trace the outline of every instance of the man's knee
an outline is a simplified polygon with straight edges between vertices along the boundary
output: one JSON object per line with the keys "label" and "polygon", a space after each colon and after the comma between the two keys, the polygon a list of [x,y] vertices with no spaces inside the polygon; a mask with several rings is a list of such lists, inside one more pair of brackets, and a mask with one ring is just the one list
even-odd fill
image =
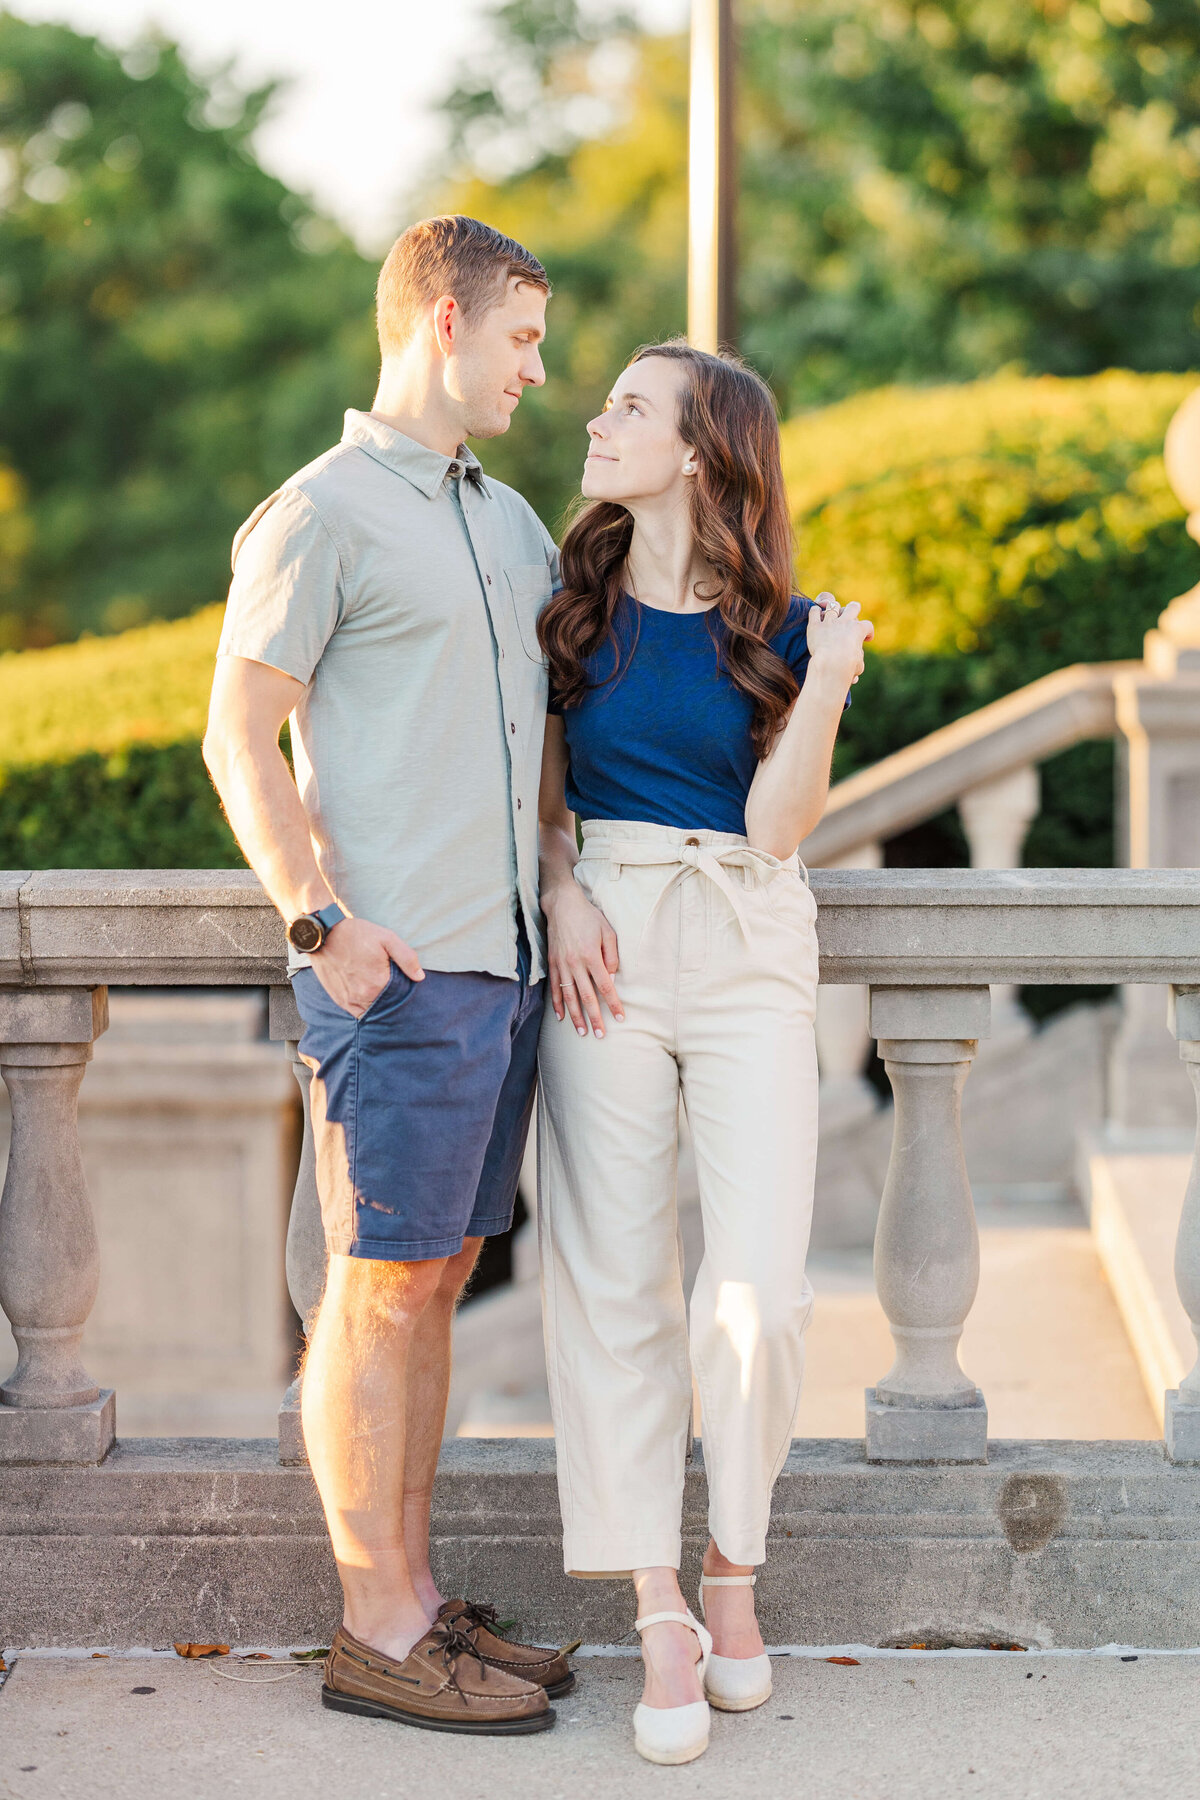
{"label": "man's knee", "polygon": [[402,1329],[413,1326],[437,1292],[442,1281],[447,1258],[408,1262],[334,1255],[330,1260],[324,1306],[332,1305],[345,1318],[373,1323],[379,1329]]}

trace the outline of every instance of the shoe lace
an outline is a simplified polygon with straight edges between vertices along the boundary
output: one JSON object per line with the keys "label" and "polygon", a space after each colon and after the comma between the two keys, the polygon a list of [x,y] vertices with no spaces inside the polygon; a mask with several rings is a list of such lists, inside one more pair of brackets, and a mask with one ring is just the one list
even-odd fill
{"label": "shoe lace", "polygon": [[479,1665],[482,1680],[488,1680],[489,1668],[485,1659],[476,1647],[471,1630],[462,1626],[457,1618],[439,1624],[432,1633],[434,1645],[440,1649],[450,1684],[463,1698],[467,1698],[458,1681],[456,1665],[459,1657],[465,1655],[473,1657]]}
{"label": "shoe lace", "polygon": [[500,1619],[495,1606],[466,1600],[463,1604],[463,1610],[457,1616],[456,1622],[465,1629],[472,1631],[485,1628],[500,1636],[504,1635],[511,1625],[512,1621]]}

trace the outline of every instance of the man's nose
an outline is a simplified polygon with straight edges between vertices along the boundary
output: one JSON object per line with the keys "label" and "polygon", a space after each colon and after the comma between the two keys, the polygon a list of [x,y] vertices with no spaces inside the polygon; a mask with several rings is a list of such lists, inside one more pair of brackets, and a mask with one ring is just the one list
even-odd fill
{"label": "man's nose", "polygon": [[543,386],[546,379],[545,369],[539,352],[535,349],[531,357],[524,364],[521,371],[521,378],[527,385]]}

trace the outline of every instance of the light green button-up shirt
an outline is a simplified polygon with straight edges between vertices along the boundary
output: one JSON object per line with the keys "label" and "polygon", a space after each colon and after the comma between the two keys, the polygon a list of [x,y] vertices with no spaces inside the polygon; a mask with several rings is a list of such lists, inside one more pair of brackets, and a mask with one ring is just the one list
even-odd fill
{"label": "light green button-up shirt", "polygon": [[516,975],[516,906],[525,917],[537,979],[545,969],[537,878],[537,806],[547,677],[535,622],[557,578],[557,551],[542,523],[518,493],[486,476],[467,448],[451,459],[424,447],[366,413],[348,411],[342,442],[295,475],[257,509],[235,537],[232,582],[219,652],[269,664],[306,684],[290,723],[296,777],[323,876],[344,907],[402,935],[429,969]]}

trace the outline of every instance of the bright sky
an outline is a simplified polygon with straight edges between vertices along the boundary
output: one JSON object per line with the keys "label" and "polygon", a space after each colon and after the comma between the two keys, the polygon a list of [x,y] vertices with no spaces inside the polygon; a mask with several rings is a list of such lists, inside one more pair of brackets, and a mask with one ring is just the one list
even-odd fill
{"label": "bright sky", "polygon": [[[488,0],[12,0],[9,8],[26,18],[59,21],[123,47],[153,24],[183,46],[200,70],[234,59],[236,76],[249,86],[272,76],[291,80],[258,137],[262,162],[348,225],[368,251],[382,247],[393,233],[398,198],[413,187],[437,142],[437,122],[430,108],[471,43]],[[654,28],[676,29],[686,20],[688,0],[639,0],[634,9]]]}

